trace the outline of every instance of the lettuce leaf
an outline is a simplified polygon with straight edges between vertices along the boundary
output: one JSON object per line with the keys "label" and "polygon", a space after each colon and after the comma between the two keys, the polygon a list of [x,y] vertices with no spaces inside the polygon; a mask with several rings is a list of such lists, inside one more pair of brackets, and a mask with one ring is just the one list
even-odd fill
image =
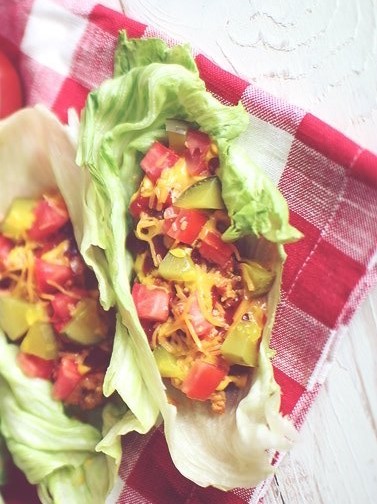
{"label": "lettuce leaf", "polygon": [[[100,301],[105,309],[113,307],[116,301],[111,279],[112,275],[122,279],[127,278],[132,273],[127,262],[117,263],[116,256],[124,253],[124,244],[125,238],[122,227],[118,230],[119,234],[116,249],[109,249],[108,244],[112,226],[116,222],[124,222],[125,217],[123,205],[123,187],[110,171],[108,175],[108,181],[112,184],[112,195],[120,204],[116,204],[110,209],[105,198],[99,198],[98,187],[90,182],[88,171],[78,169],[77,165],[64,158],[56,142],[51,142],[50,153],[57,160],[53,168],[56,182],[66,203],[75,226],[75,236],[82,256],[87,264],[93,269],[98,281],[100,293]],[[104,395],[109,397],[113,392],[117,391],[129,409],[126,417],[130,419],[129,430],[123,428],[118,432],[116,427],[112,429],[114,423],[109,420],[106,431],[110,431],[105,441],[100,443],[97,448],[111,454],[113,448],[119,444],[121,435],[133,430],[143,433],[148,432],[156,422],[159,414],[158,407],[145,384],[137,356],[136,341],[128,336],[128,332],[121,318],[121,314],[118,314],[112,355],[104,383]],[[115,419],[117,413],[113,411]]]}
{"label": "lettuce leaf", "polygon": [[222,181],[222,195],[231,219],[231,225],[222,236],[225,241],[234,241],[244,236],[250,235],[261,236],[274,243],[283,244],[299,240],[303,235],[289,223],[289,212],[287,204],[284,198],[271,181],[264,173],[251,159],[247,152],[243,150],[237,145],[227,145],[220,141],[220,177]]}
{"label": "lettuce leaf", "polygon": [[[114,59],[114,76],[116,77],[125,74],[133,68],[148,65],[152,63],[178,64],[186,68],[197,75],[198,73],[197,67],[192,57],[188,44],[183,51],[180,46],[174,46],[169,49],[164,41],[157,39],[146,39],[141,45],[138,39],[128,39],[124,32],[120,32]],[[127,57],[123,57],[126,53]]]}
{"label": "lettuce leaf", "polygon": [[[16,363],[17,346],[7,343],[4,333],[0,333],[0,429],[15,463],[23,471],[30,482],[38,485],[38,492],[43,503],[78,502],[85,504],[103,503],[114,483],[121,457],[121,448],[119,438],[114,438],[112,444],[108,446],[105,454],[96,451],[103,434],[92,425],[68,417],[61,404],[51,398],[51,384],[46,381],[25,377]],[[44,192],[60,188],[59,183],[65,183],[64,194],[77,239],[84,239],[87,218],[84,212],[86,175],[74,164],[75,150],[65,129],[52,114],[39,106],[34,109],[25,109],[0,122],[0,177],[2,185],[0,196],[0,220],[15,197],[38,197]],[[110,430],[124,407],[116,411],[112,407],[104,407],[105,429]],[[111,304],[113,293],[107,279],[103,275],[100,286],[101,296]],[[100,259],[95,261],[97,269],[102,272]],[[70,174],[69,180],[65,179],[61,172]]]}
{"label": "lettuce leaf", "polygon": [[[25,473],[32,484],[39,484],[39,492],[43,502],[67,502],[67,495],[72,495],[82,503],[103,502],[111,487],[111,473],[103,470],[106,466],[106,456],[102,453],[96,453],[95,448],[101,437],[100,432],[92,426],[67,417],[61,403],[51,399],[51,384],[45,380],[27,378],[17,366],[16,357],[19,349],[13,344],[7,343],[4,333],[0,333],[0,392],[1,430],[15,462]],[[67,493],[62,493],[61,488],[67,489]],[[99,479],[98,474],[103,475]],[[95,481],[97,485],[91,485]]]}
{"label": "lettuce leaf", "polygon": [[[125,34],[121,32],[115,60],[115,76],[89,95],[81,121],[77,163],[87,168],[91,175],[98,219],[92,223],[104,237],[103,248],[107,270],[115,292],[120,316],[127,329],[122,339],[114,342],[118,351],[131,345],[145,382],[163,417],[166,437],[174,463],[183,474],[202,486],[212,485],[223,489],[252,486],[271,474],[271,451],[288,449],[295,432],[290,422],[279,414],[280,390],[274,379],[269,341],[279,294],[284,253],[281,244],[297,239],[301,235],[288,223],[288,210],[285,200],[260,169],[256,168],[245,153],[241,153],[233,147],[233,142],[247,127],[248,115],[240,105],[232,107],[222,104],[206,91],[204,83],[200,79],[189,49],[185,46],[169,48],[159,40],[128,40]],[[168,393],[174,400],[169,401],[145,334],[139,322],[131,294],[132,259],[125,245],[128,234],[132,232],[132,223],[128,211],[129,202],[142,177],[139,161],[155,139],[163,138],[166,118],[179,118],[193,123],[216,141],[222,166],[220,174],[224,199],[233,224],[224,237],[231,240],[244,236],[252,237],[249,248],[250,254],[263,257],[276,271],[276,280],[269,296],[269,317],[263,335],[258,367],[253,376],[248,391],[230,395],[226,412],[219,416],[211,416],[205,404],[189,400],[169,387]],[[114,357],[112,371],[108,373],[107,384],[123,395],[127,383],[112,377],[126,372],[122,360]],[[126,416],[113,428],[118,432],[127,432],[132,429],[132,419]],[[256,249],[255,237],[263,238]]]}

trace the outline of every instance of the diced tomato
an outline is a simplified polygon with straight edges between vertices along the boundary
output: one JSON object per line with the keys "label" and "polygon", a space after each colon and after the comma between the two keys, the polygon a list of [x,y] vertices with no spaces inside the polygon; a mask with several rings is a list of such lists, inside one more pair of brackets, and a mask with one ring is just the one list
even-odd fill
{"label": "diced tomato", "polygon": [[164,211],[163,215],[164,219],[164,220],[162,228],[162,231],[165,235],[168,232],[174,220],[178,215],[179,211],[172,206],[168,206]]}
{"label": "diced tomato", "polygon": [[163,288],[149,288],[143,284],[135,283],[132,289],[132,294],[133,298],[139,318],[145,320],[162,322],[166,321],[169,315],[169,306],[170,296]]}
{"label": "diced tomato", "polygon": [[55,399],[64,401],[73,391],[83,377],[78,368],[78,364],[75,359],[73,355],[66,355],[62,357],[62,358],[59,366],[57,370],[56,379],[53,385],[53,389],[52,394]]}
{"label": "diced tomato", "polygon": [[140,192],[136,192],[136,197],[132,198],[131,202],[129,206],[129,211],[132,217],[136,219],[139,219],[142,212],[146,213],[150,216],[154,216],[160,219],[165,208],[172,204],[172,199],[170,191],[164,203],[160,203],[155,200],[155,204],[150,208],[150,198],[148,197],[141,196]]}
{"label": "diced tomato", "polygon": [[19,352],[17,356],[17,361],[20,367],[25,375],[31,377],[36,377],[44,379],[50,379],[52,374],[53,369],[55,364],[55,360],[48,360],[29,354],[23,352]]}
{"label": "diced tomato", "polygon": [[12,241],[1,234],[0,235],[0,269],[2,268],[9,254],[13,247],[13,245]]}
{"label": "diced tomato", "polygon": [[141,161],[140,165],[143,170],[154,183],[161,175],[162,171],[166,168],[172,167],[178,160],[179,156],[172,150],[160,143],[161,142],[155,141],[144,157]]}
{"label": "diced tomato", "polygon": [[50,263],[39,258],[35,258],[35,263],[34,270],[35,276],[35,280],[38,293],[52,293],[57,290],[55,285],[64,286],[69,281],[73,279],[73,270],[68,266]]}
{"label": "diced tomato", "polygon": [[223,379],[226,377],[228,370],[225,366],[211,364],[204,361],[197,360],[191,368],[182,385],[182,391],[191,399],[203,401],[207,400],[216,389]]}
{"label": "diced tomato", "polygon": [[191,154],[198,152],[202,156],[206,156],[210,148],[211,142],[210,137],[206,133],[196,130],[189,130],[186,137],[186,145],[188,149]]}
{"label": "diced tomato", "polygon": [[186,153],[185,157],[187,169],[189,173],[193,176],[198,175],[208,170],[208,163],[206,159],[207,154],[210,148],[211,141],[208,135],[202,132],[195,130],[191,130],[187,133],[186,142],[188,151]]}
{"label": "diced tomato", "polygon": [[206,337],[212,330],[214,326],[209,322],[205,318],[200,308],[196,295],[191,304],[188,312],[190,316],[190,320],[193,327],[197,335],[202,339]]}
{"label": "diced tomato", "polygon": [[192,176],[205,175],[209,171],[209,167],[206,159],[201,156],[197,151],[192,154],[188,151],[186,151],[185,156],[185,160],[188,173]]}
{"label": "diced tomato", "polygon": [[137,220],[140,216],[141,212],[147,212],[147,214],[150,210],[149,206],[149,202],[150,198],[149,197],[145,197],[140,194],[140,192],[138,192],[136,197],[131,200],[129,207],[129,211],[132,217],[136,218]]}
{"label": "diced tomato", "polygon": [[168,206],[164,211],[163,215],[165,220],[171,221],[173,219],[178,215],[178,211],[172,206]]}
{"label": "diced tomato", "polygon": [[60,333],[64,327],[71,319],[74,311],[79,299],[63,293],[58,292],[51,301],[51,305],[53,312],[50,320],[53,324],[55,328]]}
{"label": "diced tomato", "polygon": [[190,209],[180,209],[177,215],[166,232],[167,235],[174,239],[186,244],[192,245],[195,240],[196,240],[204,225],[208,219],[206,214],[198,210]]}
{"label": "diced tomato", "polygon": [[34,210],[35,219],[32,226],[27,233],[32,240],[42,240],[58,231],[63,226],[68,222],[69,218],[68,212],[63,200],[60,198],[50,198],[48,199],[41,199],[37,204]]}
{"label": "diced tomato", "polygon": [[198,249],[202,257],[207,260],[215,263],[222,267],[224,267],[230,259],[234,252],[234,248],[232,244],[227,243],[222,240],[220,235],[213,232],[207,232],[198,248]]}

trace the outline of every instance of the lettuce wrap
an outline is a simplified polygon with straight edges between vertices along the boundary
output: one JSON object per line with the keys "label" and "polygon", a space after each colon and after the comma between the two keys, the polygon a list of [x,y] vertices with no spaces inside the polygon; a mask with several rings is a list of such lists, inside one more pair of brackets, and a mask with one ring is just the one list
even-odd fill
{"label": "lettuce wrap", "polygon": [[[52,385],[49,381],[38,378],[29,378],[19,368],[17,358],[19,347],[7,339],[0,329],[0,430],[15,464],[24,472],[29,482],[38,486],[38,494],[43,503],[79,502],[85,504],[104,503],[115,481],[121,457],[121,448],[118,439],[107,445],[107,450],[96,452],[97,445],[119,416],[123,416],[126,408],[109,401],[103,408],[101,419],[92,422],[79,420],[68,414],[62,403],[52,398]],[[0,175],[2,186],[0,201],[1,221],[13,200],[19,197],[38,198],[42,193],[61,189],[60,184],[65,183],[64,192],[76,238],[81,240],[84,234],[86,175],[74,164],[75,150],[67,132],[55,117],[41,106],[33,109],[25,109],[0,122]],[[110,290],[108,281],[104,275],[100,287],[104,299]],[[123,328],[119,322],[116,331],[123,332]]]}
{"label": "lettuce wrap", "polygon": [[[283,244],[300,239],[300,233],[290,225],[287,204],[277,188],[251,160],[252,148],[247,153],[237,142],[237,138],[247,127],[248,115],[241,106],[225,106],[206,91],[188,47],[180,46],[169,48],[160,39],[128,40],[125,33],[121,31],[115,58],[115,75],[89,95],[81,120],[77,163],[87,169],[92,178],[89,205],[97,217],[91,221],[91,232],[101,237],[101,243],[92,245],[103,267],[97,271],[101,285],[101,275],[107,274],[115,292],[118,312],[127,331],[116,336],[114,353],[105,381],[107,394],[117,390],[121,396],[126,396],[127,381],[119,379],[127,373],[123,359],[131,347],[145,383],[162,416],[167,443],[174,463],[182,474],[201,486],[211,485],[226,490],[237,487],[252,487],[272,473],[271,461],[275,450],[288,450],[296,433],[289,420],[280,414],[280,389],[274,379],[269,341],[279,295],[284,254]],[[129,208],[131,197],[138,188],[142,177],[140,161],[153,143],[166,137],[165,124],[171,118],[187,121],[210,136],[217,146],[220,165],[217,174],[221,181],[223,198],[231,223],[222,236],[225,241],[241,239],[245,242],[246,255],[255,260],[261,259],[275,272],[275,280],[267,298],[267,318],[260,346],[257,367],[250,373],[247,390],[229,392],[225,412],[221,415],[211,415],[205,403],[190,400],[163,382],[135,307],[131,293],[131,287],[134,276],[132,255],[125,242],[134,231]],[[98,445],[104,450],[117,434],[134,430],[134,419],[126,415]]]}

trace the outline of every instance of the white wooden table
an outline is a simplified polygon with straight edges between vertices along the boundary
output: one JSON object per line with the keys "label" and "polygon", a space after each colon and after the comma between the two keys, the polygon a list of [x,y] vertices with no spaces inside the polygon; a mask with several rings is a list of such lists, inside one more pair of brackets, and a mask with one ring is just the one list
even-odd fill
{"label": "white wooden table", "polygon": [[[263,89],[311,112],[365,147],[377,154],[377,27],[377,0],[316,0],[312,1],[292,0],[278,1],[266,0],[104,0],[105,4],[147,24],[151,24],[176,38],[190,42],[224,68],[247,79]],[[276,478],[265,498],[265,504],[364,504],[377,503],[377,289],[373,290],[355,317],[348,333],[343,339],[329,376],[301,432],[300,440],[278,469]]]}

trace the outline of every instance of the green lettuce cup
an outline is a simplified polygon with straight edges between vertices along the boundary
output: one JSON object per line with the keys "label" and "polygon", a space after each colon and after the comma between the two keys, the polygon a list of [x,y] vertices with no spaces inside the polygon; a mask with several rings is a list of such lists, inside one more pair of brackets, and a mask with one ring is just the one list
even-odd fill
{"label": "green lettuce cup", "polygon": [[[280,192],[251,159],[252,153],[244,151],[235,141],[248,125],[248,115],[241,106],[225,106],[206,91],[188,47],[180,46],[169,48],[160,39],[128,40],[125,34],[121,32],[115,58],[114,78],[107,80],[89,96],[81,119],[77,161],[91,176],[88,204],[96,218],[91,221],[91,232],[100,237],[100,245],[93,243],[93,248],[103,267],[102,273],[108,275],[115,294],[117,310],[127,331],[115,339],[115,349],[105,381],[105,389],[126,396],[124,357],[132,348],[145,384],[161,415],[168,445],[173,461],[181,473],[199,485],[210,485],[226,490],[237,487],[252,487],[272,473],[272,457],[276,450],[288,450],[296,433],[289,420],[280,414],[280,389],[274,379],[269,342],[279,297],[284,254],[283,245],[299,239],[301,234],[289,224],[288,206]],[[162,378],[145,331],[139,319],[132,292],[135,276],[135,262],[129,242],[135,232],[135,224],[129,209],[144,174],[139,164],[156,141],[166,143],[166,122],[173,118],[190,124],[194,129],[205,133],[216,146],[219,164],[216,174],[221,184],[221,194],[230,222],[222,236],[224,243],[243,242],[243,254],[246,259],[267,264],[275,279],[266,297],[267,316],[261,338],[257,364],[248,372],[247,387],[226,392],[227,405],[221,415],[213,415],[204,401],[191,400]],[[134,429],[134,417],[125,415],[99,445],[104,450],[116,435]]]}
{"label": "green lettuce cup", "polygon": [[[1,268],[1,302],[0,355],[0,432],[14,462],[24,473],[31,484],[37,485],[39,497],[43,503],[79,502],[85,504],[104,503],[114,484],[121,458],[121,447],[118,437],[109,443],[106,450],[99,451],[98,446],[104,435],[127,409],[121,401],[116,401],[114,397],[97,407],[97,415],[81,414],[64,406],[62,400],[53,399],[53,385],[49,380],[27,376],[20,368],[20,341],[24,342],[17,333],[10,334],[15,326],[14,313],[8,312],[3,301],[8,294],[10,281]],[[4,222],[12,203],[22,197],[24,202],[51,192],[63,192],[76,241],[84,242],[87,233],[84,229],[86,225],[85,201],[88,178],[75,164],[75,149],[68,132],[51,113],[40,106],[21,110],[0,123],[0,175],[2,186],[0,198],[0,221]],[[100,288],[102,298],[107,300],[112,294],[106,277],[100,277],[102,281]],[[113,329],[115,333],[125,331],[119,321]],[[25,221],[16,219],[11,225],[23,226]],[[28,321],[29,310],[26,314],[20,311],[20,318]],[[16,245],[13,261],[18,258]],[[4,244],[11,241],[3,238]],[[42,344],[40,350],[46,351]],[[96,262],[97,268],[102,266]]]}

